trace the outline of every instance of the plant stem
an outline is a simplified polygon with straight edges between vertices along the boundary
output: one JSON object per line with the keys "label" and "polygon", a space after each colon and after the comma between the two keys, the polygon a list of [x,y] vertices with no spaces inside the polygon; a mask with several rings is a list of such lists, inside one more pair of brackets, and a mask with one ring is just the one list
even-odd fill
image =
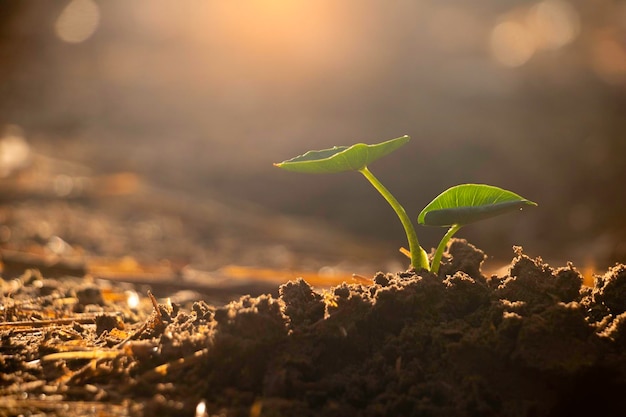
{"label": "plant stem", "polygon": [[389,203],[396,213],[400,220],[405,230],[408,241],[411,260],[411,264],[415,270],[423,269],[428,271],[430,269],[427,255],[425,251],[420,245],[413,225],[404,208],[396,199],[369,170],[366,166],[359,170],[385,199]]}
{"label": "plant stem", "polygon": [[439,268],[442,256],[447,244],[452,237],[462,226],[460,225],[453,225],[442,238],[437,248],[434,256],[432,260],[431,271],[437,275]]}

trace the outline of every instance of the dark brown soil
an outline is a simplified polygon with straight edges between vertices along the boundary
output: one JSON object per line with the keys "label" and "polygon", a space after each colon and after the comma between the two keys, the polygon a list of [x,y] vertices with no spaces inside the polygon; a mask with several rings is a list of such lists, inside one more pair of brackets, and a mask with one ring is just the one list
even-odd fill
{"label": "dark brown soil", "polygon": [[301,278],[281,286],[278,295],[245,296],[224,306],[156,300],[142,294],[140,306],[131,309],[125,301],[132,288],[106,287],[100,282],[87,279],[47,279],[30,270],[17,280],[4,281],[0,329],[0,415],[206,416],[520,416],[626,415],[626,265],[617,265],[598,278],[593,288],[583,287],[581,274],[571,265],[557,269],[524,255],[519,247],[506,276],[483,277],[480,268],[485,254],[463,240],[452,241],[439,275],[423,272],[377,273],[370,285],[345,284],[317,293]]}

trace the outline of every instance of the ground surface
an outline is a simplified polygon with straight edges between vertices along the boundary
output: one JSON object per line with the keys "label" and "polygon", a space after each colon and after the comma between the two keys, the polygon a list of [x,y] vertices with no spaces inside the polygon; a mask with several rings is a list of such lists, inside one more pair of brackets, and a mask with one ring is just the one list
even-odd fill
{"label": "ground surface", "polygon": [[626,405],[622,392],[626,386],[626,266],[619,264],[597,279],[594,288],[583,287],[581,274],[571,265],[556,270],[518,251],[506,276],[483,277],[479,268],[485,254],[463,241],[454,240],[438,277],[429,273],[376,274],[371,282],[341,285],[316,293],[303,279],[282,285],[278,295],[246,296],[222,306],[179,298],[157,300],[128,286],[85,278],[48,278],[30,270],[17,279],[3,281],[3,311],[0,325],[1,415],[37,414],[74,416],[78,412],[102,415],[339,416],[355,415],[372,416],[562,416],[587,412],[607,416],[623,416]]}

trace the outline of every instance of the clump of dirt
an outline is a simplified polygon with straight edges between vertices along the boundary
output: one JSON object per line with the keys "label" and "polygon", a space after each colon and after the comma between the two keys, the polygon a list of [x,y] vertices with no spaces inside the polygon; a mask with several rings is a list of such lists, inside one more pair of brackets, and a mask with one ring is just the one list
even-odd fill
{"label": "clump of dirt", "polygon": [[[319,293],[301,279],[282,285],[278,296],[243,297],[224,306],[211,306],[199,301],[190,306],[153,303],[151,314],[123,311],[107,319],[98,318],[98,330],[75,323],[67,329],[80,334],[83,351],[113,352],[96,359],[68,359],[52,356],[51,329],[45,337],[33,336],[39,348],[21,343],[15,329],[1,329],[0,362],[3,370],[0,391],[10,406],[0,406],[0,416],[45,407],[41,395],[56,396],[58,401],[118,406],[110,415],[337,416],[558,416],[585,415],[622,416],[626,407],[626,265],[617,265],[596,280],[594,288],[582,287],[582,277],[572,265],[556,269],[525,255],[519,247],[506,276],[483,277],[480,267],[486,255],[463,240],[454,239],[449,246],[439,274],[411,270],[395,274],[377,273],[370,285],[344,284]],[[75,292],[88,312],[100,304],[101,316],[112,316],[111,305],[88,285]],[[54,415],[70,415],[50,406],[45,410]]]}

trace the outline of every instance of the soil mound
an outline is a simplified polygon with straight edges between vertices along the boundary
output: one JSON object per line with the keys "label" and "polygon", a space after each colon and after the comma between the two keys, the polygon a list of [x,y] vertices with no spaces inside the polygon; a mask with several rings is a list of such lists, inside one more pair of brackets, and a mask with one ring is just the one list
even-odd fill
{"label": "soil mound", "polygon": [[[188,308],[174,304],[154,304],[151,315],[143,319],[127,311],[118,311],[98,294],[81,288],[81,311],[99,311],[96,327],[74,322],[69,327],[41,330],[39,334],[1,327],[0,388],[7,405],[0,406],[0,415],[43,409],[52,415],[70,415],[69,411],[45,402],[46,395],[63,404],[96,404],[118,408],[105,410],[112,415],[333,416],[558,416],[584,415],[623,416],[626,412],[626,265],[617,265],[598,278],[593,288],[583,287],[581,274],[571,265],[554,270],[539,259],[530,259],[518,247],[507,276],[484,277],[479,269],[486,255],[465,241],[456,239],[450,243],[439,275],[411,270],[395,274],[377,273],[371,285],[345,284],[317,293],[302,278],[280,286],[279,296],[244,297],[221,308],[197,302]],[[52,295],[67,296],[62,288],[48,288],[32,278],[15,295],[16,304],[21,291],[29,291],[34,300],[42,304]],[[82,340],[82,352],[104,352],[101,357],[70,358],[58,354],[69,351],[51,340]],[[5,322],[19,320],[16,307],[5,303]]]}

